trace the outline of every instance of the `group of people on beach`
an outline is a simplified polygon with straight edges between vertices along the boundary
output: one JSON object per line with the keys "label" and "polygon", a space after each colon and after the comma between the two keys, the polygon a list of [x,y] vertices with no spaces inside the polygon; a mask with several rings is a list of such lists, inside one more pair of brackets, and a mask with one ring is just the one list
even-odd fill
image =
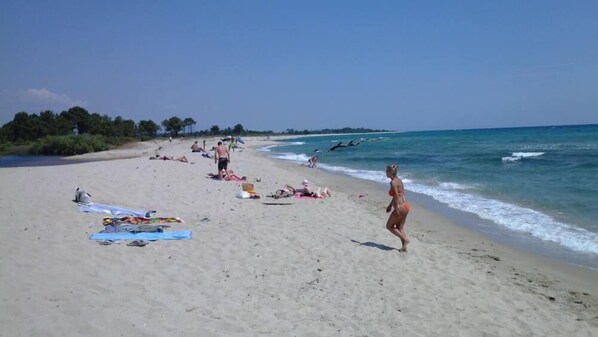
{"label": "group of people on beach", "polygon": [[206,141],[204,139],[203,143],[203,147],[197,146],[197,141],[195,141],[191,148],[193,152],[204,152],[203,156],[214,159],[214,163],[217,164],[218,170],[218,174],[208,173],[208,177],[213,178],[217,178],[221,180],[246,180],[245,176],[241,177],[237,175],[231,170],[228,169],[228,165],[230,162],[230,146],[228,147],[223,144],[223,141],[218,141],[217,146],[211,148],[214,152],[214,155],[211,157],[205,149],[205,145]]}
{"label": "group of people on beach", "polygon": [[[385,211],[390,214],[386,224],[387,229],[401,240],[402,246],[398,251],[407,252],[407,246],[410,242],[404,230],[406,219],[410,209],[410,206],[406,199],[404,187],[402,180],[398,177],[398,165],[388,165],[385,172],[390,181],[390,185],[389,196],[392,198]],[[296,193],[291,186],[287,185],[276,192],[276,197],[282,197]],[[330,152],[342,147],[356,146],[365,140],[361,140],[355,143],[353,139],[346,145],[341,141],[331,147],[328,151]],[[311,168],[317,168],[318,154],[319,150],[314,150],[314,154],[308,159],[308,166]]]}
{"label": "group of people on beach", "polygon": [[[404,229],[407,216],[410,210],[410,206],[406,199],[403,181],[398,177],[398,165],[388,165],[385,171],[386,175],[390,180],[390,185],[389,196],[392,198],[385,211],[390,214],[386,224],[387,229],[401,240],[402,246],[398,251],[407,252],[407,246],[410,242]],[[290,196],[295,194],[297,190],[287,184],[285,187],[276,191],[275,198]],[[328,150],[332,151],[340,147],[355,146],[361,143],[363,139],[356,143],[352,140],[346,145],[339,142]],[[317,149],[315,152],[308,160],[308,166],[316,169],[318,160]]]}
{"label": "group of people on beach", "polygon": [[207,141],[203,140],[203,145],[201,146],[198,145],[198,141],[196,141],[192,144],[191,148],[192,152],[207,152],[206,149],[206,142]]}
{"label": "group of people on beach", "polygon": [[[386,213],[390,213],[386,225],[386,229],[399,238],[401,242],[402,246],[398,251],[407,252],[407,247],[410,242],[404,229],[407,216],[410,210],[410,206],[406,198],[403,181],[398,177],[398,165],[388,165],[385,171],[386,175],[390,180],[390,188],[388,194],[392,198],[386,209]],[[229,147],[225,146],[222,141],[218,141],[217,146],[211,148],[214,152],[213,159],[218,168],[218,174],[208,173],[209,177],[221,180],[234,180],[239,181],[246,180],[246,177],[240,177],[227,167],[230,162],[230,154]],[[302,188],[295,188],[290,185],[286,185],[269,196],[277,199],[297,195],[309,197],[321,198],[330,197],[331,193],[327,187],[319,188],[315,191],[312,190],[308,180],[302,180]],[[191,147],[192,152],[201,152],[208,154],[208,158],[212,158],[206,150],[206,142],[204,139],[203,146],[199,146],[196,140]],[[177,158],[173,157],[156,155],[149,159],[177,160],[183,162],[189,162],[185,156]],[[316,152],[309,160],[309,167],[315,168],[317,166],[318,156]],[[362,141],[355,143],[352,141],[347,145],[343,145],[341,141],[329,150],[330,152],[339,147],[358,145]]]}

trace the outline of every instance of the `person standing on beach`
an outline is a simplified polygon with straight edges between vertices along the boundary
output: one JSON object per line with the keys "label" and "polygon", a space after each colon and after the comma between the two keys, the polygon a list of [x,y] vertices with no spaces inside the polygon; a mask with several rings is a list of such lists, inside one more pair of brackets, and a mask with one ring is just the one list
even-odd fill
{"label": "person standing on beach", "polygon": [[230,152],[231,148],[234,153],[236,146],[236,140],[234,137],[230,142],[228,146],[228,149]]}
{"label": "person standing on beach", "polygon": [[410,209],[409,203],[407,201],[405,195],[404,185],[401,179],[397,176],[398,172],[398,165],[388,165],[386,168],[386,176],[391,179],[389,194],[392,198],[386,210],[387,213],[391,213],[387,221],[386,228],[393,234],[400,238],[402,245],[400,252],[407,252],[407,246],[410,242],[406,235],[404,228],[405,222]]}
{"label": "person standing on beach", "polygon": [[220,142],[219,140],[218,145],[215,149],[214,156],[215,161],[218,165],[219,176],[222,181],[224,178],[223,174],[222,174],[223,169],[227,176],[229,174],[227,166],[230,161],[230,154],[226,146],[225,147],[221,141]]}
{"label": "person standing on beach", "polygon": [[307,161],[309,162],[308,166],[311,168],[316,168],[317,166],[318,155],[316,154],[315,154]]}

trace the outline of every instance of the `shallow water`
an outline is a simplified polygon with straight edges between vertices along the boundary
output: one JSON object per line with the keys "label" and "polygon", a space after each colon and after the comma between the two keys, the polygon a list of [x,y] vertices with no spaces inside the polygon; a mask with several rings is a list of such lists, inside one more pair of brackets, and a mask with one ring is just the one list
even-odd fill
{"label": "shallow water", "polygon": [[[281,141],[279,145],[263,149],[270,152],[273,158],[307,164],[308,159],[317,149],[319,168],[346,175],[388,184],[384,171],[386,164],[395,163],[400,166],[400,173],[408,191],[421,195],[424,203],[437,203],[436,208],[476,215],[467,222],[469,227],[495,236],[501,240],[565,259],[575,263],[598,268],[598,209],[595,205],[598,195],[598,125],[442,131],[307,137]],[[327,151],[341,140],[346,145],[352,140],[363,141],[356,146],[342,147]]]}
{"label": "shallow water", "polygon": [[90,161],[75,160],[69,160],[62,157],[56,156],[0,156],[0,167],[24,167],[47,166],[64,165],[75,164]]}

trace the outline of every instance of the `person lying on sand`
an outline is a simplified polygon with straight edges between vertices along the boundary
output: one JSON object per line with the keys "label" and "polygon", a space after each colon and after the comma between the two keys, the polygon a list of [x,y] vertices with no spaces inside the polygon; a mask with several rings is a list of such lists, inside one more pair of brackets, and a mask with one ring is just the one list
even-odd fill
{"label": "person lying on sand", "polygon": [[[246,181],[248,177],[244,176],[239,176],[233,171],[232,170],[228,170],[228,175],[224,169],[220,172],[222,174],[223,180],[228,181]],[[221,180],[220,179],[220,174],[218,174],[208,173],[207,176],[213,179]]]}
{"label": "person lying on sand", "polygon": [[[151,160],[171,160],[178,161],[182,162],[189,163],[188,159],[184,156],[175,158],[176,157],[170,156],[161,156],[158,154],[157,154],[153,157],[148,158]],[[193,164],[192,162],[191,164]]]}
{"label": "person lying on sand", "polygon": [[268,197],[271,197],[276,199],[289,197],[293,196],[297,192],[295,188],[287,184],[282,189],[278,189],[274,194],[268,195]]}
{"label": "person lying on sand", "polygon": [[300,191],[303,196],[307,196],[319,198],[323,198],[330,197],[331,195],[330,190],[326,187],[323,188],[325,189],[318,188],[315,192],[310,189],[309,182],[308,180],[304,180],[302,181],[303,189]]}

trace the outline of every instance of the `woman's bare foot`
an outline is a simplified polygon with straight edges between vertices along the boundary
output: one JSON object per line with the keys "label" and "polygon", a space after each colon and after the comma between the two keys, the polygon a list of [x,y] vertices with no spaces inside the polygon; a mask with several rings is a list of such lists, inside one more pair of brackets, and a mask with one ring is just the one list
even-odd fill
{"label": "woman's bare foot", "polygon": [[407,245],[411,242],[408,240],[406,240],[403,245],[401,249],[398,250],[401,252],[406,252],[404,253],[408,252],[407,250]]}

